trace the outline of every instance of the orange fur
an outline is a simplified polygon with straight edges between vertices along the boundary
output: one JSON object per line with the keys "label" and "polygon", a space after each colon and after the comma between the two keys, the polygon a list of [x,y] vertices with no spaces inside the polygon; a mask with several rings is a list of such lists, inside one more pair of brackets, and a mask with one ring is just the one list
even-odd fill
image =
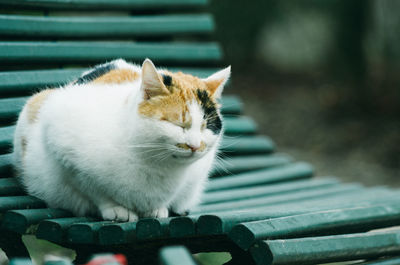
{"label": "orange fur", "polygon": [[144,101],[139,105],[139,113],[146,117],[159,119],[161,120],[165,120],[183,127],[190,127],[191,123],[190,115],[188,115],[187,103],[195,100],[200,103],[198,98],[196,97],[195,92],[197,89],[204,90],[208,90],[208,86],[204,81],[197,77],[180,72],[176,73],[165,71],[162,73],[172,76],[172,84],[166,88],[170,91],[170,94],[163,96],[157,96]]}
{"label": "orange fur", "polygon": [[126,82],[131,82],[136,80],[140,77],[139,73],[133,71],[129,69],[114,69],[92,81],[95,83],[114,83],[118,84]]}
{"label": "orange fur", "polygon": [[34,123],[36,121],[40,108],[44,102],[48,97],[54,90],[50,89],[46,89],[34,95],[28,100],[27,105],[27,110],[28,120],[30,123]]}

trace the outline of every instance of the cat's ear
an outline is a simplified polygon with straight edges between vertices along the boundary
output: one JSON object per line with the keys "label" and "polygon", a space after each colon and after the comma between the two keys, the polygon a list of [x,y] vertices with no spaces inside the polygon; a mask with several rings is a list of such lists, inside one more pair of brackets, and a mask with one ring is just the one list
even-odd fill
{"label": "cat's ear", "polygon": [[160,75],[158,74],[154,65],[150,59],[145,59],[142,66],[142,81],[141,88],[144,94],[145,99],[149,99],[156,96],[166,95],[170,93],[168,89],[164,85]]}
{"label": "cat's ear", "polygon": [[228,67],[213,74],[207,78],[202,80],[207,84],[207,89],[211,95],[215,98],[220,98],[221,95],[224,87],[230,76],[231,72],[231,66],[228,66]]}

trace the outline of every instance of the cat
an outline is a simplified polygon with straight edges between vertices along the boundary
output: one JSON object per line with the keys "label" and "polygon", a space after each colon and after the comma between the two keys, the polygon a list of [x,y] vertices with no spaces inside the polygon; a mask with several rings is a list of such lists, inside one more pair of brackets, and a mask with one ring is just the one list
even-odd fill
{"label": "cat", "polygon": [[168,217],[168,210],[180,214],[184,214],[198,204],[218,149],[223,133],[223,126],[218,102],[224,86],[230,75],[230,66],[204,79],[180,72],[175,73],[165,70],[157,70],[151,60],[146,59],[141,67],[119,59],[98,66],[86,72],[74,82],[59,88],[44,90],[30,97],[19,116],[13,141],[13,158],[18,177],[28,193],[45,201],[49,207],[66,209],[78,216],[97,215],[105,220],[135,221],[143,217]]}

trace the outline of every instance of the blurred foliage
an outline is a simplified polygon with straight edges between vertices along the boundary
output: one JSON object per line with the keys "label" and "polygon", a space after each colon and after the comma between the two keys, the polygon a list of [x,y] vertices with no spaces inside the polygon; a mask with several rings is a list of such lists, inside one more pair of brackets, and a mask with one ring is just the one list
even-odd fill
{"label": "blurred foliage", "polygon": [[326,107],[335,113],[351,115],[390,116],[395,117],[400,114],[400,77],[398,73],[400,61],[400,19],[398,15],[400,11],[400,0],[327,0],[323,1],[311,0],[292,1],[264,0],[243,1],[235,0],[213,0],[210,6],[215,16],[217,27],[216,38],[221,42],[225,52],[227,61],[233,65],[234,77],[237,73],[250,74],[263,71],[265,75],[277,75],[285,79],[294,75],[328,84],[321,87],[330,98]]}

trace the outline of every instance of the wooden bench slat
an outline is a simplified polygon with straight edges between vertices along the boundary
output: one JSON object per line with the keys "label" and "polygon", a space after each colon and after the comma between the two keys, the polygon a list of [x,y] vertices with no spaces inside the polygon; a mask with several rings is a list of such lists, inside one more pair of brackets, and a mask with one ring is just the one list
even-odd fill
{"label": "wooden bench slat", "polygon": [[82,16],[70,17],[29,16],[13,15],[0,15],[0,34],[9,36],[40,37],[49,37],[53,38],[60,37],[97,37],[102,36],[107,38],[145,36],[158,36],[186,34],[198,34],[211,33],[214,29],[214,23],[211,15],[207,14],[184,14],[182,15],[157,15],[117,17],[88,17]]}
{"label": "wooden bench slat", "polygon": [[13,258],[9,261],[9,265],[33,265],[33,264],[30,258]]}
{"label": "wooden bench slat", "polygon": [[[0,72],[0,96],[14,95],[16,94],[20,95],[24,94],[28,95],[34,91],[48,87],[57,87],[63,84],[65,84],[77,79],[83,72],[88,70],[88,68],[74,68],[72,69],[58,69],[36,70],[15,71],[5,72]],[[207,77],[218,70],[217,68],[199,68],[177,67],[169,67],[170,71],[176,72],[180,71],[204,78]],[[239,98],[235,97],[233,98],[237,99]]]}
{"label": "wooden bench slat", "polygon": [[266,155],[257,155],[245,156],[229,157],[225,159],[220,160],[216,162],[214,168],[210,174],[212,177],[221,176],[231,175],[251,171],[268,168],[285,165],[293,161],[292,160],[291,157],[285,154],[270,154]]}
{"label": "wooden bench slat", "polygon": [[54,243],[65,243],[67,239],[66,236],[66,231],[72,224],[86,222],[91,222],[97,220],[89,217],[72,217],[68,218],[63,218],[44,220],[40,222],[35,236],[39,239],[43,239],[48,240]]}
{"label": "wooden bench slat", "polygon": [[293,164],[284,165],[279,167],[255,171],[234,176],[228,178],[226,177],[215,179],[206,186],[206,191],[212,191],[243,187],[253,186],[261,184],[270,184],[274,183],[287,181],[307,178],[311,177],[313,173],[313,169],[311,165],[307,163],[302,162],[292,163]]}
{"label": "wooden bench slat", "polygon": [[12,154],[7,154],[5,155],[0,155],[0,179],[3,178],[9,177],[11,176],[13,172],[12,161]]}
{"label": "wooden bench slat", "polygon": [[12,122],[16,121],[18,115],[27,101],[28,97],[20,97],[16,98],[12,98],[0,99],[0,122],[8,121]]}
{"label": "wooden bench slat", "polygon": [[382,258],[375,260],[371,261],[367,261],[363,262],[355,263],[355,265],[396,265],[400,264],[400,257],[392,257],[390,258]]}
{"label": "wooden bench slat", "polygon": [[203,6],[207,4],[207,0],[115,0],[111,1],[107,0],[34,0],[36,1],[28,0],[2,0],[1,5],[16,7],[33,8],[57,9],[78,10],[82,9],[85,10],[121,10],[125,11],[130,10],[175,8],[190,8]]}
{"label": "wooden bench slat", "polygon": [[107,225],[112,224],[112,221],[99,221],[97,222],[89,222],[72,224],[68,229],[67,234],[67,241],[71,243],[78,244],[92,244],[97,242],[98,241],[98,237],[97,235],[100,228]]}
{"label": "wooden bench slat", "polygon": [[224,132],[225,135],[237,135],[254,134],[257,130],[257,126],[253,119],[244,116],[238,117],[231,117],[227,116],[229,117],[223,117],[223,122],[225,131]]}
{"label": "wooden bench slat", "polygon": [[122,223],[110,225],[105,226],[101,227],[98,234],[99,244],[104,245],[115,245],[122,244],[128,242],[134,242],[136,239],[136,227],[137,223],[135,222],[130,222],[126,223]]}
{"label": "wooden bench slat", "polygon": [[237,155],[264,154],[272,152],[274,150],[275,146],[273,142],[269,137],[261,136],[239,136],[237,137],[224,137],[222,141],[220,150],[228,156],[233,155],[231,156]]}
{"label": "wooden bench slat", "polygon": [[196,222],[198,218],[198,216],[194,215],[190,215],[188,216],[171,218],[168,229],[169,229],[169,236],[173,238],[183,238],[193,236],[196,234]]}
{"label": "wooden bench slat", "polygon": [[272,185],[270,184],[262,185],[262,184],[252,187],[239,188],[205,193],[203,197],[201,205],[213,204],[230,201],[246,200],[246,199],[269,196],[286,194],[288,193],[306,190],[315,189],[336,185],[338,184],[338,180],[333,178],[325,178],[323,179],[316,179],[296,180],[288,182],[280,183]]}
{"label": "wooden bench slat", "polygon": [[10,62],[22,62],[26,63],[31,61],[54,62],[58,64],[65,62],[97,62],[119,58],[124,58],[130,60],[138,60],[142,61],[146,58],[150,58],[157,63],[164,62],[200,63],[205,62],[209,63],[216,62],[222,58],[222,52],[217,43],[182,43],[178,42],[174,43],[146,43],[124,42],[108,42],[104,41],[88,42],[81,41],[81,42],[64,41],[54,42],[16,42],[0,42],[0,60],[2,64]]}
{"label": "wooden bench slat", "polygon": [[321,198],[335,194],[339,194],[343,193],[354,192],[362,188],[356,184],[348,184],[346,185],[331,186],[325,187],[320,187],[319,189],[315,190],[296,191],[289,194],[277,195],[255,198],[245,200],[241,201],[234,201],[224,202],[206,205],[201,205],[196,207],[191,213],[195,214],[203,212],[228,211],[234,209],[238,210],[241,209],[245,209],[250,207],[271,205],[290,202],[291,201],[297,201],[308,200],[317,198]]}
{"label": "wooden bench slat", "polygon": [[281,264],[304,263],[311,263],[313,264],[352,260],[364,259],[399,253],[400,251],[400,231],[395,232],[369,233],[362,233],[346,235],[340,235],[320,237],[312,237],[293,239],[259,241],[249,250],[256,264]]}
{"label": "wooden bench slat", "polygon": [[275,239],[279,239],[320,235],[325,233],[330,234],[364,232],[372,229],[385,227],[389,225],[391,226],[400,224],[400,207],[397,203],[396,205],[374,206],[345,209],[340,209],[328,211],[318,212],[265,220],[243,223],[235,226],[229,233],[229,238],[241,248],[245,250],[249,249],[257,240]]}
{"label": "wooden bench slat", "polygon": [[6,196],[4,195],[10,196],[24,194],[24,190],[15,178],[5,178],[1,179],[0,177],[0,196]]}
{"label": "wooden bench slat", "polygon": [[[394,194],[387,189],[379,188],[374,188],[370,189],[364,189],[354,193],[341,194],[341,196],[328,196],[325,198],[319,198],[318,201],[314,200],[302,201],[301,204],[294,202],[290,202],[277,205],[256,207],[248,209],[217,212],[210,214],[203,214],[194,220],[196,223],[198,233],[204,235],[215,235],[228,233],[234,225],[244,222],[256,221],[260,220],[301,214],[305,213],[347,208],[374,206],[393,202],[397,201],[399,194]],[[178,223],[186,217],[178,217],[171,221],[170,226],[174,225],[173,222]],[[171,232],[174,229],[170,228]]]}
{"label": "wooden bench slat", "polygon": [[8,153],[12,151],[12,144],[15,127],[16,126],[9,126],[7,127],[1,127],[0,130],[0,154]]}
{"label": "wooden bench slat", "polygon": [[17,209],[42,208],[46,207],[46,204],[42,201],[34,197],[30,196],[8,196],[6,197],[0,197],[0,214],[1,214],[8,210]]}
{"label": "wooden bench slat", "polygon": [[8,230],[16,232],[21,234],[34,233],[36,228],[34,226],[38,224],[41,221],[45,219],[58,218],[66,217],[70,217],[73,215],[69,212],[64,210],[58,209],[44,208],[46,209],[35,209],[15,210],[11,210],[6,212],[3,218],[2,223],[2,227]]}
{"label": "wooden bench slat", "polygon": [[171,247],[166,247],[162,248],[159,254],[160,262],[161,260],[161,265],[195,265],[197,264],[193,259],[190,253],[189,252],[185,247],[181,246],[169,246]]}
{"label": "wooden bench slat", "polygon": [[151,218],[143,218],[145,219],[141,219],[137,222],[136,229],[136,236],[138,240],[148,240],[153,239],[164,238],[168,236],[169,232],[168,230],[169,218],[157,218],[159,219]]}

